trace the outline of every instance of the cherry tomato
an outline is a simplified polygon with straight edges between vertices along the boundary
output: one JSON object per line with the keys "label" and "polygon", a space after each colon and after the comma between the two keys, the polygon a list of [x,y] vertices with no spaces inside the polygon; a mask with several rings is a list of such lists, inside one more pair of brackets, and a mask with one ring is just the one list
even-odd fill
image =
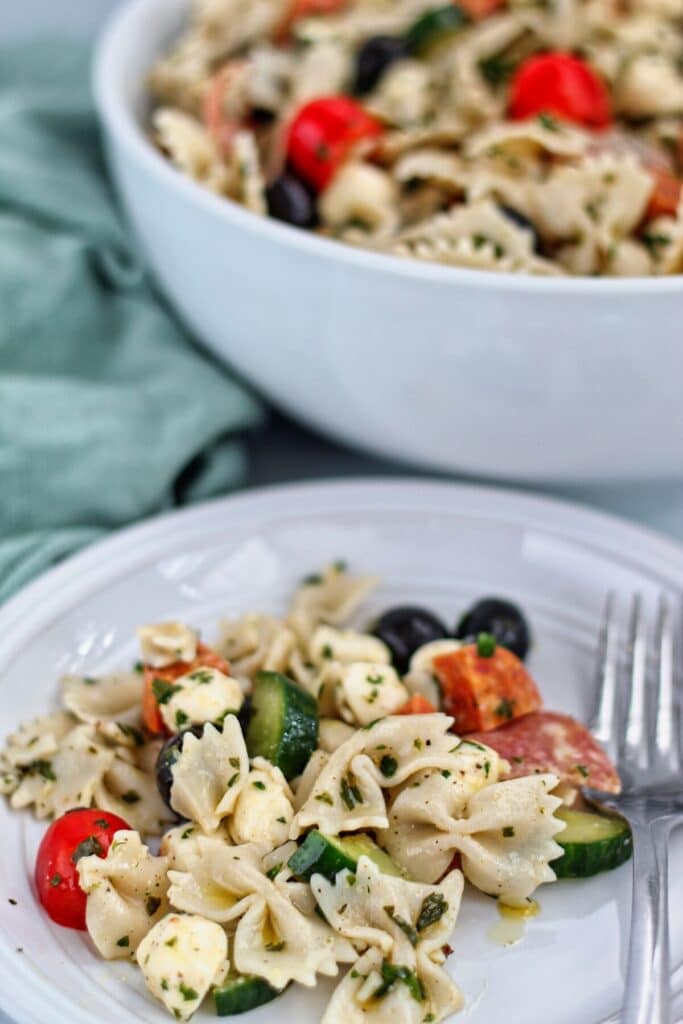
{"label": "cherry tomato", "polygon": [[66,813],[50,825],[41,842],[36,859],[35,880],[40,902],[52,920],[61,926],[82,930],[86,929],[86,895],[79,887],[77,863],[81,857],[94,854],[105,858],[116,831],[129,830],[130,826],[121,818],[108,812],[95,809],[77,808]]}
{"label": "cherry tomato", "polygon": [[525,61],[516,72],[510,87],[509,114],[513,119],[522,119],[545,113],[597,130],[607,128],[611,122],[611,107],[608,89],[602,79],[582,60],[568,53],[552,52],[534,56]]}
{"label": "cherry tomato", "polygon": [[288,145],[288,155],[291,163],[302,178],[318,189],[323,189],[329,184],[338,169],[359,143],[375,139],[380,136],[383,130],[380,122],[369,114],[353,99],[342,95],[315,99],[305,105],[299,110],[290,126]]}
{"label": "cherry tomato", "polygon": [[230,671],[229,665],[207,645],[200,643],[197,649],[197,656],[193,662],[185,662],[179,661],[162,668],[154,668],[148,665],[144,666],[144,675],[142,705],[143,722],[148,731],[155,735],[171,735],[166,727],[161,716],[155,688],[155,681],[172,684],[180,677],[201,668],[213,668],[229,676]]}
{"label": "cherry tomato", "polygon": [[646,221],[652,220],[660,216],[675,216],[683,193],[683,181],[672,173],[649,166],[648,171],[655,180],[654,188],[645,217]]}

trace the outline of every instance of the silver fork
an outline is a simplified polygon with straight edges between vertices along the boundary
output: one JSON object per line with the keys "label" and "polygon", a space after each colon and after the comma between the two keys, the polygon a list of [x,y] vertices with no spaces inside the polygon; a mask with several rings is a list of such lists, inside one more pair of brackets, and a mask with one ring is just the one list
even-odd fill
{"label": "silver fork", "polygon": [[626,685],[624,694],[619,684],[619,635],[614,594],[607,599],[599,647],[597,668],[599,698],[591,729],[616,763],[624,786],[619,796],[584,788],[588,800],[623,815],[630,823],[633,835],[633,892],[630,942],[621,1024],[672,1024],[668,911],[668,844],[672,828],[683,820],[683,788],[681,736],[674,694],[675,630],[671,604],[663,594],[660,598],[655,629],[654,664],[648,660],[648,629],[641,595],[634,596],[631,606]]}

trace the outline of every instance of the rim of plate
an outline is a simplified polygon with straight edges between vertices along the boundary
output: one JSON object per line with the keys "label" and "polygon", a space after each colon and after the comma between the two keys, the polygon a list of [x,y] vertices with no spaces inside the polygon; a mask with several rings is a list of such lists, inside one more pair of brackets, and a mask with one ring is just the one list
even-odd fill
{"label": "rim of plate", "polygon": [[[84,600],[90,594],[155,560],[169,546],[203,534],[205,525],[228,532],[233,524],[280,518],[273,510],[274,501],[307,509],[300,516],[342,513],[346,510],[379,514],[383,510],[424,512],[426,508],[443,514],[448,498],[459,516],[470,514],[493,523],[512,523],[574,541],[619,563],[642,569],[664,586],[683,592],[683,546],[616,516],[592,510],[575,503],[504,488],[409,478],[388,477],[297,483],[260,487],[162,514],[116,532],[40,576],[0,607],[0,669],[36,630]],[[68,1010],[72,1024],[91,1024],[92,1015],[48,984],[44,989],[34,965],[26,960],[19,962],[8,944],[0,940],[0,970],[6,1006],[12,1008],[11,1024],[35,1024],[48,996],[54,1009]],[[673,996],[679,996],[683,990],[683,961],[673,967]],[[594,1024],[619,1024],[618,1012]]]}
{"label": "rim of plate", "polygon": [[353,247],[253,214],[234,202],[217,196],[182,174],[157,152],[146,136],[123,94],[121,69],[125,62],[125,43],[130,26],[143,19],[146,10],[163,9],[168,0],[128,0],[118,8],[107,23],[96,48],[93,69],[93,89],[100,117],[132,159],[143,165],[148,172],[177,191],[189,201],[218,217],[248,231],[334,261],[371,272],[380,271],[402,278],[425,279],[452,285],[455,281],[470,287],[529,293],[604,296],[608,299],[678,293],[683,292],[683,276],[615,278],[563,277],[536,277],[526,274],[507,274],[491,271],[430,264]]}

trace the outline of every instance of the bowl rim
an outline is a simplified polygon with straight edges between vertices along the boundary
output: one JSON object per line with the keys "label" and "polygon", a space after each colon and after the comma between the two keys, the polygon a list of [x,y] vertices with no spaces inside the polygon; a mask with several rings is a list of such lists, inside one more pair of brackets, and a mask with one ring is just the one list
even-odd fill
{"label": "bowl rim", "polygon": [[96,109],[102,124],[133,160],[161,183],[176,191],[189,203],[236,227],[281,245],[306,252],[313,257],[372,273],[377,272],[403,279],[429,281],[433,284],[527,294],[580,295],[594,299],[619,297],[623,300],[652,295],[683,295],[683,274],[658,277],[601,278],[593,277],[546,277],[449,266],[379,253],[353,246],[287,225],[272,218],[259,216],[226,197],[216,195],[179,171],[153,147],[123,95],[126,65],[126,42],[139,21],[146,21],[149,12],[157,13],[160,30],[152,42],[162,44],[165,26],[160,14],[188,7],[190,0],[124,0],[107,21],[95,47],[92,69],[92,87]]}

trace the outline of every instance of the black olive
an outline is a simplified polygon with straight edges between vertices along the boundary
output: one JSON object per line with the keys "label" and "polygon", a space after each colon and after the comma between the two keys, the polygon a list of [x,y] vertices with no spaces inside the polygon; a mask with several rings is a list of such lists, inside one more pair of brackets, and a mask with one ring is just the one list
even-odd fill
{"label": "black olive", "polygon": [[356,95],[363,95],[373,90],[385,72],[392,63],[408,56],[408,49],[405,40],[397,37],[386,35],[378,35],[367,40],[358,52],[353,90]]}
{"label": "black olive", "polygon": [[173,780],[172,769],[180,755],[185,737],[190,733],[198,737],[202,737],[204,725],[197,725],[178,733],[165,742],[158,755],[156,766],[156,779],[159,792],[166,805],[173,810],[170,797]]}
{"label": "black olive", "polygon": [[526,216],[515,209],[505,205],[501,205],[500,210],[506,217],[518,227],[528,231],[533,236],[533,245],[534,251],[538,254],[542,254],[542,242],[538,231],[534,224]]}
{"label": "black olive", "polygon": [[474,640],[480,633],[487,633],[492,635],[500,645],[511,651],[523,660],[528,653],[531,643],[531,632],[525,616],[514,603],[498,598],[490,597],[479,601],[462,616],[456,628],[456,636],[460,639]]}
{"label": "black olive", "polygon": [[268,210],[271,217],[301,228],[312,228],[317,222],[317,213],[315,199],[303,182],[287,170],[269,186],[266,192]]}
{"label": "black olive", "polygon": [[444,623],[428,610],[418,607],[398,607],[387,611],[377,620],[372,629],[372,633],[387,644],[391,652],[393,664],[399,672],[403,673],[408,670],[410,659],[415,651],[424,644],[447,637],[448,631]]}

